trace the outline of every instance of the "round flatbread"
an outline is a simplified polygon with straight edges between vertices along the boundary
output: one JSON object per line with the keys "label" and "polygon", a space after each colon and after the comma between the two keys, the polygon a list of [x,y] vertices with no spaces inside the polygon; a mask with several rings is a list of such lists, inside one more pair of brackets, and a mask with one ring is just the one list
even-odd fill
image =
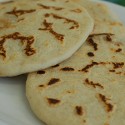
{"label": "round flatbread", "polygon": [[[90,15],[94,20],[94,28],[92,34],[94,33],[98,33],[97,34],[101,32],[99,31],[104,32],[108,32],[112,33],[116,32],[120,34],[120,38],[121,36],[125,37],[124,36],[125,29],[123,25],[115,13],[112,12],[105,4],[97,2],[94,2],[90,0],[69,0],[71,1],[81,5],[87,10]],[[100,28],[101,26],[101,30]]]}
{"label": "round flatbread", "polygon": [[[116,125],[121,124],[119,125],[124,125],[125,121],[124,116],[125,110],[124,106],[125,104],[125,100],[124,96],[125,92],[125,53],[125,43],[115,38],[115,35],[111,36],[112,41],[105,40],[109,37],[109,34],[104,34],[100,35],[94,35],[88,39],[84,46],[69,59],[61,64],[53,66],[52,68],[34,73],[29,74],[27,81],[26,90],[26,94],[31,107],[33,111],[38,117],[40,119],[48,125],[69,125],[69,123],[72,125]],[[97,50],[93,50],[96,46],[91,45],[91,40],[94,41],[94,44],[97,45]]]}
{"label": "round flatbread", "polygon": [[[82,47],[69,59],[63,62],[48,69],[29,74],[27,81],[26,88],[26,94],[31,107],[33,111],[37,116],[40,119],[48,125],[100,125],[125,125],[125,120],[124,116],[125,110],[124,106],[125,104],[125,100],[124,96],[125,92],[125,43],[124,41],[125,37],[119,37],[122,35],[114,29],[114,33],[110,33],[110,26],[109,28],[109,32],[103,32],[103,26],[100,25],[100,30],[99,34],[95,33],[89,36],[89,37]],[[95,6],[89,11],[95,11],[96,7]],[[100,13],[104,10],[100,7],[99,11]],[[107,16],[113,16],[109,13],[107,13]],[[118,29],[121,29],[121,25]]]}
{"label": "round flatbread", "polygon": [[0,76],[13,76],[29,72],[36,71],[40,69],[44,69],[51,66],[56,64],[70,57],[83,43],[91,32],[93,28],[93,21],[92,19],[84,8],[74,3],[70,2],[49,0],[35,1],[26,1],[23,0],[19,1],[14,1],[4,2],[0,4]]}

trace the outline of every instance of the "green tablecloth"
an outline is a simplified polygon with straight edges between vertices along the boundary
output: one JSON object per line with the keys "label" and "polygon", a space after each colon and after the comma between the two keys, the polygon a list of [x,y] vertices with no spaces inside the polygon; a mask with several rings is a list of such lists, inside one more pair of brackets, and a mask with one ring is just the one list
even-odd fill
{"label": "green tablecloth", "polygon": [[125,0],[105,0],[108,1],[112,2],[125,6]]}

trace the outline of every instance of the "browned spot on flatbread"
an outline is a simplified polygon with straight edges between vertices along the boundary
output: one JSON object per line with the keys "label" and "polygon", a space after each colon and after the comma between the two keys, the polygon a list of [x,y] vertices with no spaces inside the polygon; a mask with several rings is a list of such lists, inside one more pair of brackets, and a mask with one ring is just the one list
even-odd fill
{"label": "browned spot on flatbread", "polygon": [[45,86],[43,85],[39,85],[40,86],[37,86],[41,88]]}
{"label": "browned spot on flatbread", "polygon": [[110,35],[107,35],[106,38],[107,41],[112,41],[112,39]]}
{"label": "browned spot on flatbread", "polygon": [[8,14],[13,15],[17,17],[18,17],[24,14],[28,13],[32,13],[36,11],[35,9],[25,10],[17,10],[16,7],[11,11],[5,13]]}
{"label": "browned spot on flatbread", "polygon": [[113,72],[114,69],[121,68],[124,66],[124,62],[91,62],[93,63],[89,64],[86,66],[81,70],[78,71],[81,71],[88,72],[90,68],[91,68],[97,65],[113,65],[113,69],[108,71]]}
{"label": "browned spot on flatbread", "polygon": [[105,35],[103,36],[107,35],[110,35],[111,36],[115,34],[109,33],[99,33],[97,34],[93,34],[89,35],[89,37],[100,36]]}
{"label": "browned spot on flatbread", "polygon": [[86,80],[85,78],[85,83],[83,84],[91,86],[94,88],[97,88],[104,89],[104,88],[101,84],[97,83],[92,82],[94,81],[89,81],[88,77]]}
{"label": "browned spot on flatbread", "polygon": [[51,105],[55,105],[60,103],[61,101],[57,99],[49,98],[47,98],[49,104]]}
{"label": "browned spot on flatbread", "polygon": [[60,81],[61,80],[57,78],[53,78],[49,81],[48,85],[52,85]]}
{"label": "browned spot on flatbread", "polygon": [[79,9],[75,9],[70,11],[77,13],[81,13],[83,11]]}
{"label": "browned spot on flatbread", "polygon": [[51,15],[47,13],[43,16],[48,17]]}
{"label": "browned spot on flatbread", "polygon": [[13,1],[8,1],[4,2],[1,2],[0,4],[9,4],[15,2]]}
{"label": "browned spot on flatbread", "polygon": [[65,67],[60,69],[63,71],[74,71],[74,68],[68,67]]}
{"label": "browned spot on flatbread", "polygon": [[5,39],[1,40],[0,38],[0,55],[4,58],[2,59],[6,58],[6,51],[3,46],[5,41]]}
{"label": "browned spot on flatbread", "polygon": [[83,114],[83,108],[80,106],[76,106],[75,108],[77,115],[78,115],[82,116]]}
{"label": "browned spot on flatbread", "polygon": [[45,74],[45,71],[43,70],[39,70],[41,71],[37,71],[37,74]]}
{"label": "browned spot on flatbread", "polygon": [[94,53],[90,52],[89,52],[86,54],[90,57],[93,57],[94,55]]}
{"label": "browned spot on flatbread", "polygon": [[39,28],[39,30],[45,30],[49,31],[53,36],[54,34],[54,37],[58,40],[62,42],[64,39],[64,35],[58,33],[53,30],[52,26],[53,24],[46,21],[48,20],[44,20],[43,25],[46,27],[44,28]]}
{"label": "browned spot on flatbread", "polygon": [[97,51],[98,50],[97,46],[98,46],[96,42],[95,44],[95,41],[90,37],[89,39],[88,37],[88,42],[92,47],[93,45],[94,50]]}
{"label": "browned spot on flatbread", "polygon": [[115,70],[109,70],[109,72],[115,72]]}
{"label": "browned spot on flatbread", "polygon": [[15,33],[7,35],[5,35],[1,37],[0,38],[0,55],[4,58],[6,58],[6,51],[4,47],[4,43],[5,43],[7,39],[19,40],[23,43],[26,43],[26,46],[24,50],[25,50],[25,54],[28,56],[30,56],[34,54],[36,53],[34,52],[36,52],[34,48],[31,47],[34,42],[34,37],[32,36],[27,36],[29,37],[22,36],[19,32],[15,32]]}
{"label": "browned spot on flatbread", "polygon": [[88,70],[94,66],[100,64],[97,62],[91,62],[93,63],[89,64],[86,66],[81,70],[80,71],[88,72]]}
{"label": "browned spot on flatbread", "polygon": [[124,62],[92,62],[92,63],[87,65],[81,70],[78,71],[88,72],[90,68],[91,68],[98,65],[110,65],[108,64],[113,65],[113,69],[108,71],[113,72],[114,69],[122,68],[124,66]]}
{"label": "browned spot on flatbread", "polygon": [[59,10],[63,10],[65,8],[52,6],[47,6],[40,3],[41,4],[36,4],[39,6],[44,9],[48,9]]}
{"label": "browned spot on flatbread", "polygon": [[108,41],[112,41],[112,40],[111,36],[115,35],[111,33],[100,33],[98,34],[91,34],[89,37],[102,36],[106,36],[106,40]]}
{"label": "browned spot on flatbread", "polygon": [[53,68],[59,67],[59,64],[55,65],[51,67]]}
{"label": "browned spot on flatbread", "polygon": [[120,75],[125,73],[118,71],[120,72],[116,72],[116,70],[109,70],[109,72],[114,73]]}
{"label": "browned spot on flatbread", "polygon": [[101,94],[97,95],[99,96],[99,98],[104,105],[107,112],[112,112],[114,108],[114,106],[108,101],[111,101],[111,99],[109,99],[106,97],[104,96],[106,95]]}
{"label": "browned spot on flatbread", "polygon": [[69,19],[65,17],[60,16],[56,14],[50,13],[52,14],[48,14],[48,13],[44,15],[47,17],[51,16],[56,19],[61,19],[65,20],[64,23],[73,23],[73,27],[72,25],[69,29],[74,29],[77,28],[75,29],[79,28],[79,25],[77,21],[70,19]]}
{"label": "browned spot on flatbread", "polygon": [[122,50],[123,49],[119,48],[114,52],[121,52]]}
{"label": "browned spot on flatbread", "polygon": [[124,62],[113,62],[112,65],[113,63],[113,67],[114,69],[121,68],[124,66]]}

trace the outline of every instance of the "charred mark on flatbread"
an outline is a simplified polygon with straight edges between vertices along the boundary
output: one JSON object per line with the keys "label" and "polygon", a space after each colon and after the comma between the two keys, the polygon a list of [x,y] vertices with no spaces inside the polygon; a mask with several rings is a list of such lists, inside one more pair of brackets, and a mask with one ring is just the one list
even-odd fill
{"label": "charred mark on flatbread", "polygon": [[120,63],[116,62],[111,63],[113,64],[113,67],[114,69],[121,68],[124,66],[124,62],[118,62]]}
{"label": "charred mark on flatbread", "polygon": [[105,89],[104,88],[101,84],[97,83],[94,83],[92,80],[91,82],[88,78],[86,79],[85,80],[84,84],[87,85],[94,87],[92,88],[97,88],[97,87],[101,89]]}
{"label": "charred mark on flatbread", "polygon": [[78,8],[79,9],[70,10],[73,12],[77,13],[81,13],[83,11],[81,10]]}
{"label": "charred mark on flatbread", "polygon": [[88,37],[92,37],[90,38],[97,36],[106,36],[106,40],[111,42],[112,40],[111,36],[115,35],[111,33],[100,33],[98,34],[92,34]]}
{"label": "charred mark on flatbread", "polygon": [[17,17],[18,17],[24,14],[31,13],[35,12],[36,10],[35,9],[25,10],[17,10],[16,7],[11,11],[5,13],[8,14],[13,15]]}
{"label": "charred mark on flatbread", "polygon": [[60,69],[63,71],[74,71],[74,68],[68,67],[65,67]]}
{"label": "charred mark on flatbread", "polygon": [[116,74],[122,74],[122,72],[116,72],[116,70],[110,70],[108,71]]}
{"label": "charred mark on flatbread", "polygon": [[47,98],[48,102],[50,105],[54,105],[60,103],[61,101],[57,99],[51,98]]}
{"label": "charred mark on flatbread", "polygon": [[77,28],[75,29],[79,28],[79,25],[77,21],[64,17],[60,16],[56,14],[50,13],[51,14],[46,13],[45,16],[46,17],[52,16],[53,18],[57,19],[61,19],[65,20],[64,23],[73,23],[73,27],[72,25],[69,29],[73,29]]}
{"label": "charred mark on flatbread", "polygon": [[53,68],[59,67],[59,64],[55,65],[51,67]]}
{"label": "charred mark on flatbread", "polygon": [[82,116],[83,114],[83,108],[80,106],[76,106],[75,108],[77,115],[78,115]]}
{"label": "charred mark on flatbread", "polygon": [[39,30],[49,31],[53,36],[54,34],[54,36],[57,40],[62,41],[64,40],[64,35],[58,33],[54,31],[52,27],[53,23],[50,23],[46,21],[48,20],[44,20],[43,25],[46,27],[44,28],[39,28]]}
{"label": "charred mark on flatbread", "polygon": [[63,10],[65,8],[52,6],[47,6],[40,3],[38,4],[37,5],[44,9],[48,9],[59,10]]}
{"label": "charred mark on flatbread", "polygon": [[114,52],[121,52],[122,50],[123,49],[119,48]]}
{"label": "charred mark on flatbread", "polygon": [[39,85],[40,86],[37,86],[41,88],[45,86],[43,85]]}
{"label": "charred mark on flatbread", "polygon": [[112,100],[106,97],[106,96],[102,94],[98,94],[99,98],[104,105],[107,112],[112,112],[114,108],[114,106],[108,101],[110,101]]}
{"label": "charred mark on flatbread", "polygon": [[115,70],[109,70],[109,72],[115,72]]}
{"label": "charred mark on flatbread", "polygon": [[86,66],[81,70],[78,71],[81,71],[88,72],[88,70],[94,66],[100,64],[97,62],[91,62],[93,63],[89,64]]}
{"label": "charred mark on flatbread", "polygon": [[97,51],[98,50],[97,46],[98,47],[97,43],[94,42],[96,41],[92,40],[94,39],[90,37],[88,38],[88,42],[92,47],[93,45],[94,50]]}
{"label": "charred mark on flatbread", "polygon": [[115,34],[109,33],[99,33],[97,34],[93,34],[89,35],[89,37],[100,36],[105,35],[103,36],[107,35],[110,35],[111,36]]}
{"label": "charred mark on flatbread", "polygon": [[35,49],[31,47],[34,42],[34,37],[32,36],[27,36],[29,37],[22,36],[19,32],[15,32],[15,33],[7,35],[3,35],[5,36],[0,37],[0,55],[4,57],[2,58],[6,58],[6,51],[4,47],[4,43],[5,43],[7,39],[20,40],[23,44],[26,43],[26,46],[24,50],[25,50],[25,54],[28,56],[30,56],[36,53],[36,50]]}
{"label": "charred mark on flatbread", "polygon": [[49,81],[48,85],[52,85],[60,81],[61,80],[57,78],[53,78]]}
{"label": "charred mark on flatbread", "polygon": [[0,55],[4,57],[2,58],[6,58],[6,51],[3,46],[5,41],[4,39],[2,40],[0,40]]}
{"label": "charred mark on flatbread", "polygon": [[112,41],[112,39],[110,35],[106,35],[106,40],[108,41]]}
{"label": "charred mark on flatbread", "polygon": [[89,52],[86,54],[90,57],[93,57],[94,55],[94,53],[93,52]]}
{"label": "charred mark on flatbread", "polygon": [[41,71],[37,71],[37,74],[45,74],[45,71],[43,70],[39,70]]}
{"label": "charred mark on flatbread", "polygon": [[44,15],[46,18],[50,16],[51,15],[47,13]]}
{"label": "charred mark on flatbread", "polygon": [[8,1],[4,2],[1,2],[0,4],[9,4],[15,2],[13,1]]}
{"label": "charred mark on flatbread", "polygon": [[[87,65],[81,70],[78,71],[88,72],[90,68],[91,68],[98,65],[105,65],[110,64],[111,65],[112,63],[113,67],[113,71],[115,69],[122,68],[124,66],[124,62],[96,62],[92,61],[92,63]],[[111,70],[110,69],[110,71],[111,71]]]}

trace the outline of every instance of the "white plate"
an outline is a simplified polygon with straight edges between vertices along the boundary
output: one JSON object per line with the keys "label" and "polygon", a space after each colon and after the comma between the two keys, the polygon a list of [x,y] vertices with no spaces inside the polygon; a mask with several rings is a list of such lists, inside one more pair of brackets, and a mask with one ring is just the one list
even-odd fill
{"label": "white plate", "polygon": [[[9,78],[0,78],[0,125],[45,125],[40,123],[42,122],[38,120],[32,112],[28,104],[27,100],[25,96],[25,86],[26,76],[17,76],[19,77]],[[105,2],[119,17],[119,18],[125,25],[125,8],[117,5],[106,2]],[[0,0],[1,1],[3,0]]]}

